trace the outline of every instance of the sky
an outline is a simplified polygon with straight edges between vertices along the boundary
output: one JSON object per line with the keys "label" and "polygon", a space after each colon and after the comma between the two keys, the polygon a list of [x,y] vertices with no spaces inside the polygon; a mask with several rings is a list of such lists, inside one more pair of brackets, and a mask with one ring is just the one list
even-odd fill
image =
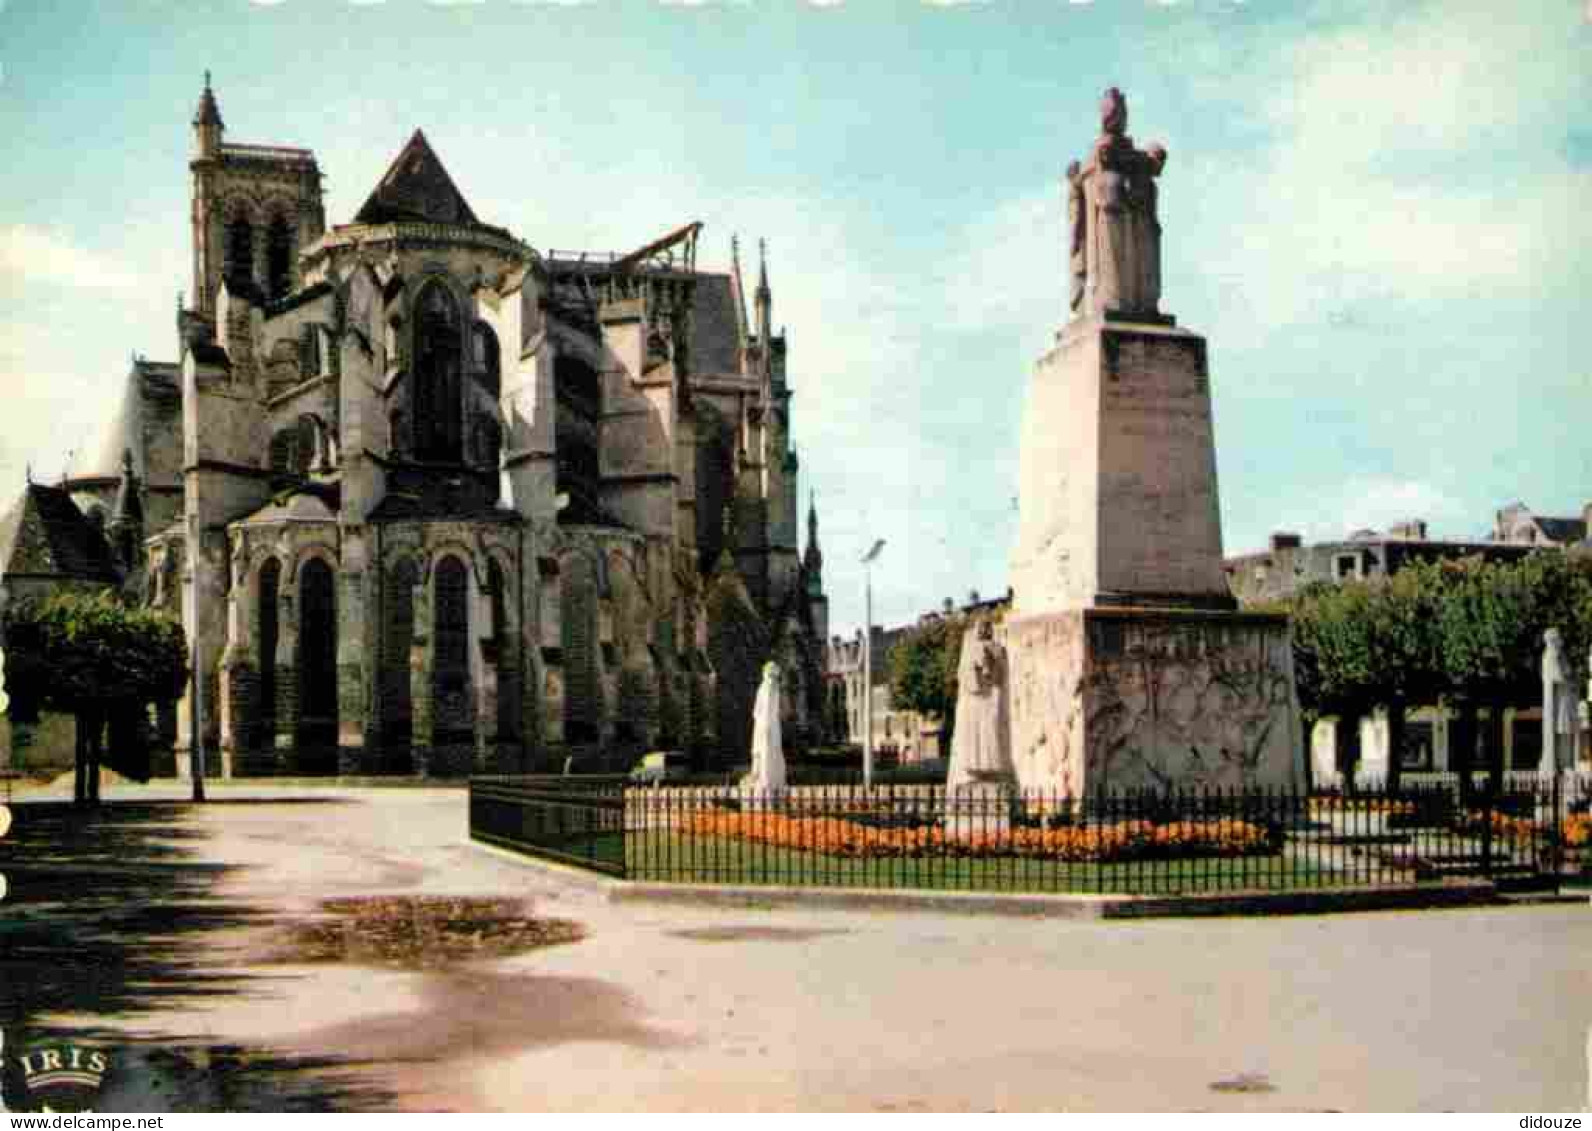
{"label": "sky", "polygon": [[833,630],[849,633],[863,622],[865,550],[887,540],[871,576],[875,621],[901,624],[951,598],[1003,593],[1018,522],[1017,448],[1028,377],[1064,318],[1062,171],[1097,135],[1100,91],[1124,89],[1136,142],[1162,141],[1163,309],[1208,338],[1225,552],[1260,550],[1276,529],[1319,540],[1423,517],[1436,537],[1484,537],[1498,508],[1520,499],[1542,514],[1572,515],[1592,499],[1592,221],[1592,1],[999,0],[724,0],[133,0],[93,4],[0,0],[0,432],[0,495],[58,477],[73,449],[95,445],[135,354],[175,360],[177,292],[189,288],[188,161],[194,107],[208,67],[231,141],[312,147],[326,176],[328,222],[348,222],[414,128],[422,127],[476,213],[539,248],[627,251],[691,219],[705,222],[700,264],[725,270],[733,233],[746,253],[766,238],[776,324],[786,328],[803,498],[816,491]]}

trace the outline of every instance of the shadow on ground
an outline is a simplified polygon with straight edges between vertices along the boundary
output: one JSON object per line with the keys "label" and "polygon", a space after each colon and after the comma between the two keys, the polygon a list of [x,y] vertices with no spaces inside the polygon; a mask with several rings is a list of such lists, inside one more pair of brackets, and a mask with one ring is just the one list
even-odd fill
{"label": "shadow on ground", "polygon": [[[129,1041],[127,1030],[159,1031],[159,1013],[210,997],[242,993],[262,978],[215,967],[218,951],[208,944],[220,932],[269,922],[265,910],[218,897],[217,886],[229,868],[202,858],[203,831],[195,827],[191,806],[178,803],[112,803],[88,812],[58,801],[14,802],[12,831],[0,845],[0,868],[11,889],[0,909],[0,1025],[5,1035],[4,1097],[14,1109],[31,1105],[21,1057],[34,1050],[74,1045],[99,1047],[110,1055],[102,1087],[121,1101],[112,1110],[368,1110],[389,1107],[390,1094],[362,1079],[357,1062],[290,1057],[272,1050],[214,1046],[168,1034],[156,1041]],[[66,1029],[51,1018],[101,1019]]]}

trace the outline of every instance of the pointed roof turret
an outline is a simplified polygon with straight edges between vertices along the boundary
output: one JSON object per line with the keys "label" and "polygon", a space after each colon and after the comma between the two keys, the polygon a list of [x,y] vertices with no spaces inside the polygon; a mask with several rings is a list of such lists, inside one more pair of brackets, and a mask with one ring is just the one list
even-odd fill
{"label": "pointed roof turret", "polygon": [[356,224],[376,224],[403,221],[422,221],[438,223],[475,225],[480,223],[420,129],[416,129],[355,217]]}
{"label": "pointed roof turret", "polygon": [[225,127],[219,111],[218,105],[211,88],[211,73],[207,68],[204,79],[204,87],[196,109],[193,125]]}
{"label": "pointed roof turret", "polygon": [[732,235],[731,240],[732,262],[732,285],[739,347],[744,350],[747,344],[749,330],[741,268],[739,257],[739,245],[738,236]]}
{"label": "pointed roof turret", "polygon": [[815,492],[810,492],[810,504],[808,518],[808,540],[804,563],[810,576],[815,576],[821,571],[823,559],[818,536],[818,520],[816,512]]}
{"label": "pointed roof turret", "polygon": [[131,449],[124,448],[119,482],[111,519],[113,526],[143,523],[143,515]]}
{"label": "pointed roof turret", "polygon": [[772,349],[771,289],[768,282],[766,240],[759,239],[759,279],[755,295],[757,330],[761,374],[763,378],[763,397],[766,402],[770,395],[769,383],[772,369],[771,361]]}

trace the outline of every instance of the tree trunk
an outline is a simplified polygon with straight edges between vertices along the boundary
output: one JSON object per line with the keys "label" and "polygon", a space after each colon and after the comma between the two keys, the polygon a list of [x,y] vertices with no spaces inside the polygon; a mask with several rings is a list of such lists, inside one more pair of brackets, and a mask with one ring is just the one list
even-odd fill
{"label": "tree trunk", "polygon": [[1387,704],[1387,759],[1386,790],[1391,793],[1400,786],[1402,753],[1406,732],[1406,707],[1402,700],[1396,699]]}
{"label": "tree trunk", "polygon": [[1460,804],[1468,805],[1474,794],[1474,772],[1476,737],[1476,710],[1473,704],[1467,701],[1460,701],[1451,705],[1454,713],[1448,724],[1448,764],[1450,769],[1458,774]]}
{"label": "tree trunk", "polygon": [[1505,752],[1504,703],[1500,698],[1490,702],[1486,734],[1487,764],[1490,780],[1491,791],[1495,796],[1501,791],[1505,764]]}
{"label": "tree trunk", "polygon": [[1360,757],[1360,716],[1344,713],[1338,716],[1335,731],[1336,760],[1339,772],[1343,777],[1345,792],[1351,794],[1356,793],[1356,770]]}
{"label": "tree trunk", "polygon": [[100,803],[101,789],[101,765],[104,749],[104,737],[106,726],[104,714],[95,713],[90,743],[88,774],[88,786],[90,803],[96,806]]}
{"label": "tree trunk", "polygon": [[74,805],[83,806],[88,805],[87,774],[88,756],[87,749],[89,721],[86,715],[81,713],[74,716]]}

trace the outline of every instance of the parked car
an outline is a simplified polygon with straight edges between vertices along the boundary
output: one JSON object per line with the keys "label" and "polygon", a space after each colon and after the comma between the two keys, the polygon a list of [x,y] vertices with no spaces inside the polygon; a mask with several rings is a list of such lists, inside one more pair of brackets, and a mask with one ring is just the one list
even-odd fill
{"label": "parked car", "polygon": [[633,783],[660,785],[664,782],[682,779],[689,775],[688,755],[679,751],[654,751],[648,753],[630,770],[629,777]]}

